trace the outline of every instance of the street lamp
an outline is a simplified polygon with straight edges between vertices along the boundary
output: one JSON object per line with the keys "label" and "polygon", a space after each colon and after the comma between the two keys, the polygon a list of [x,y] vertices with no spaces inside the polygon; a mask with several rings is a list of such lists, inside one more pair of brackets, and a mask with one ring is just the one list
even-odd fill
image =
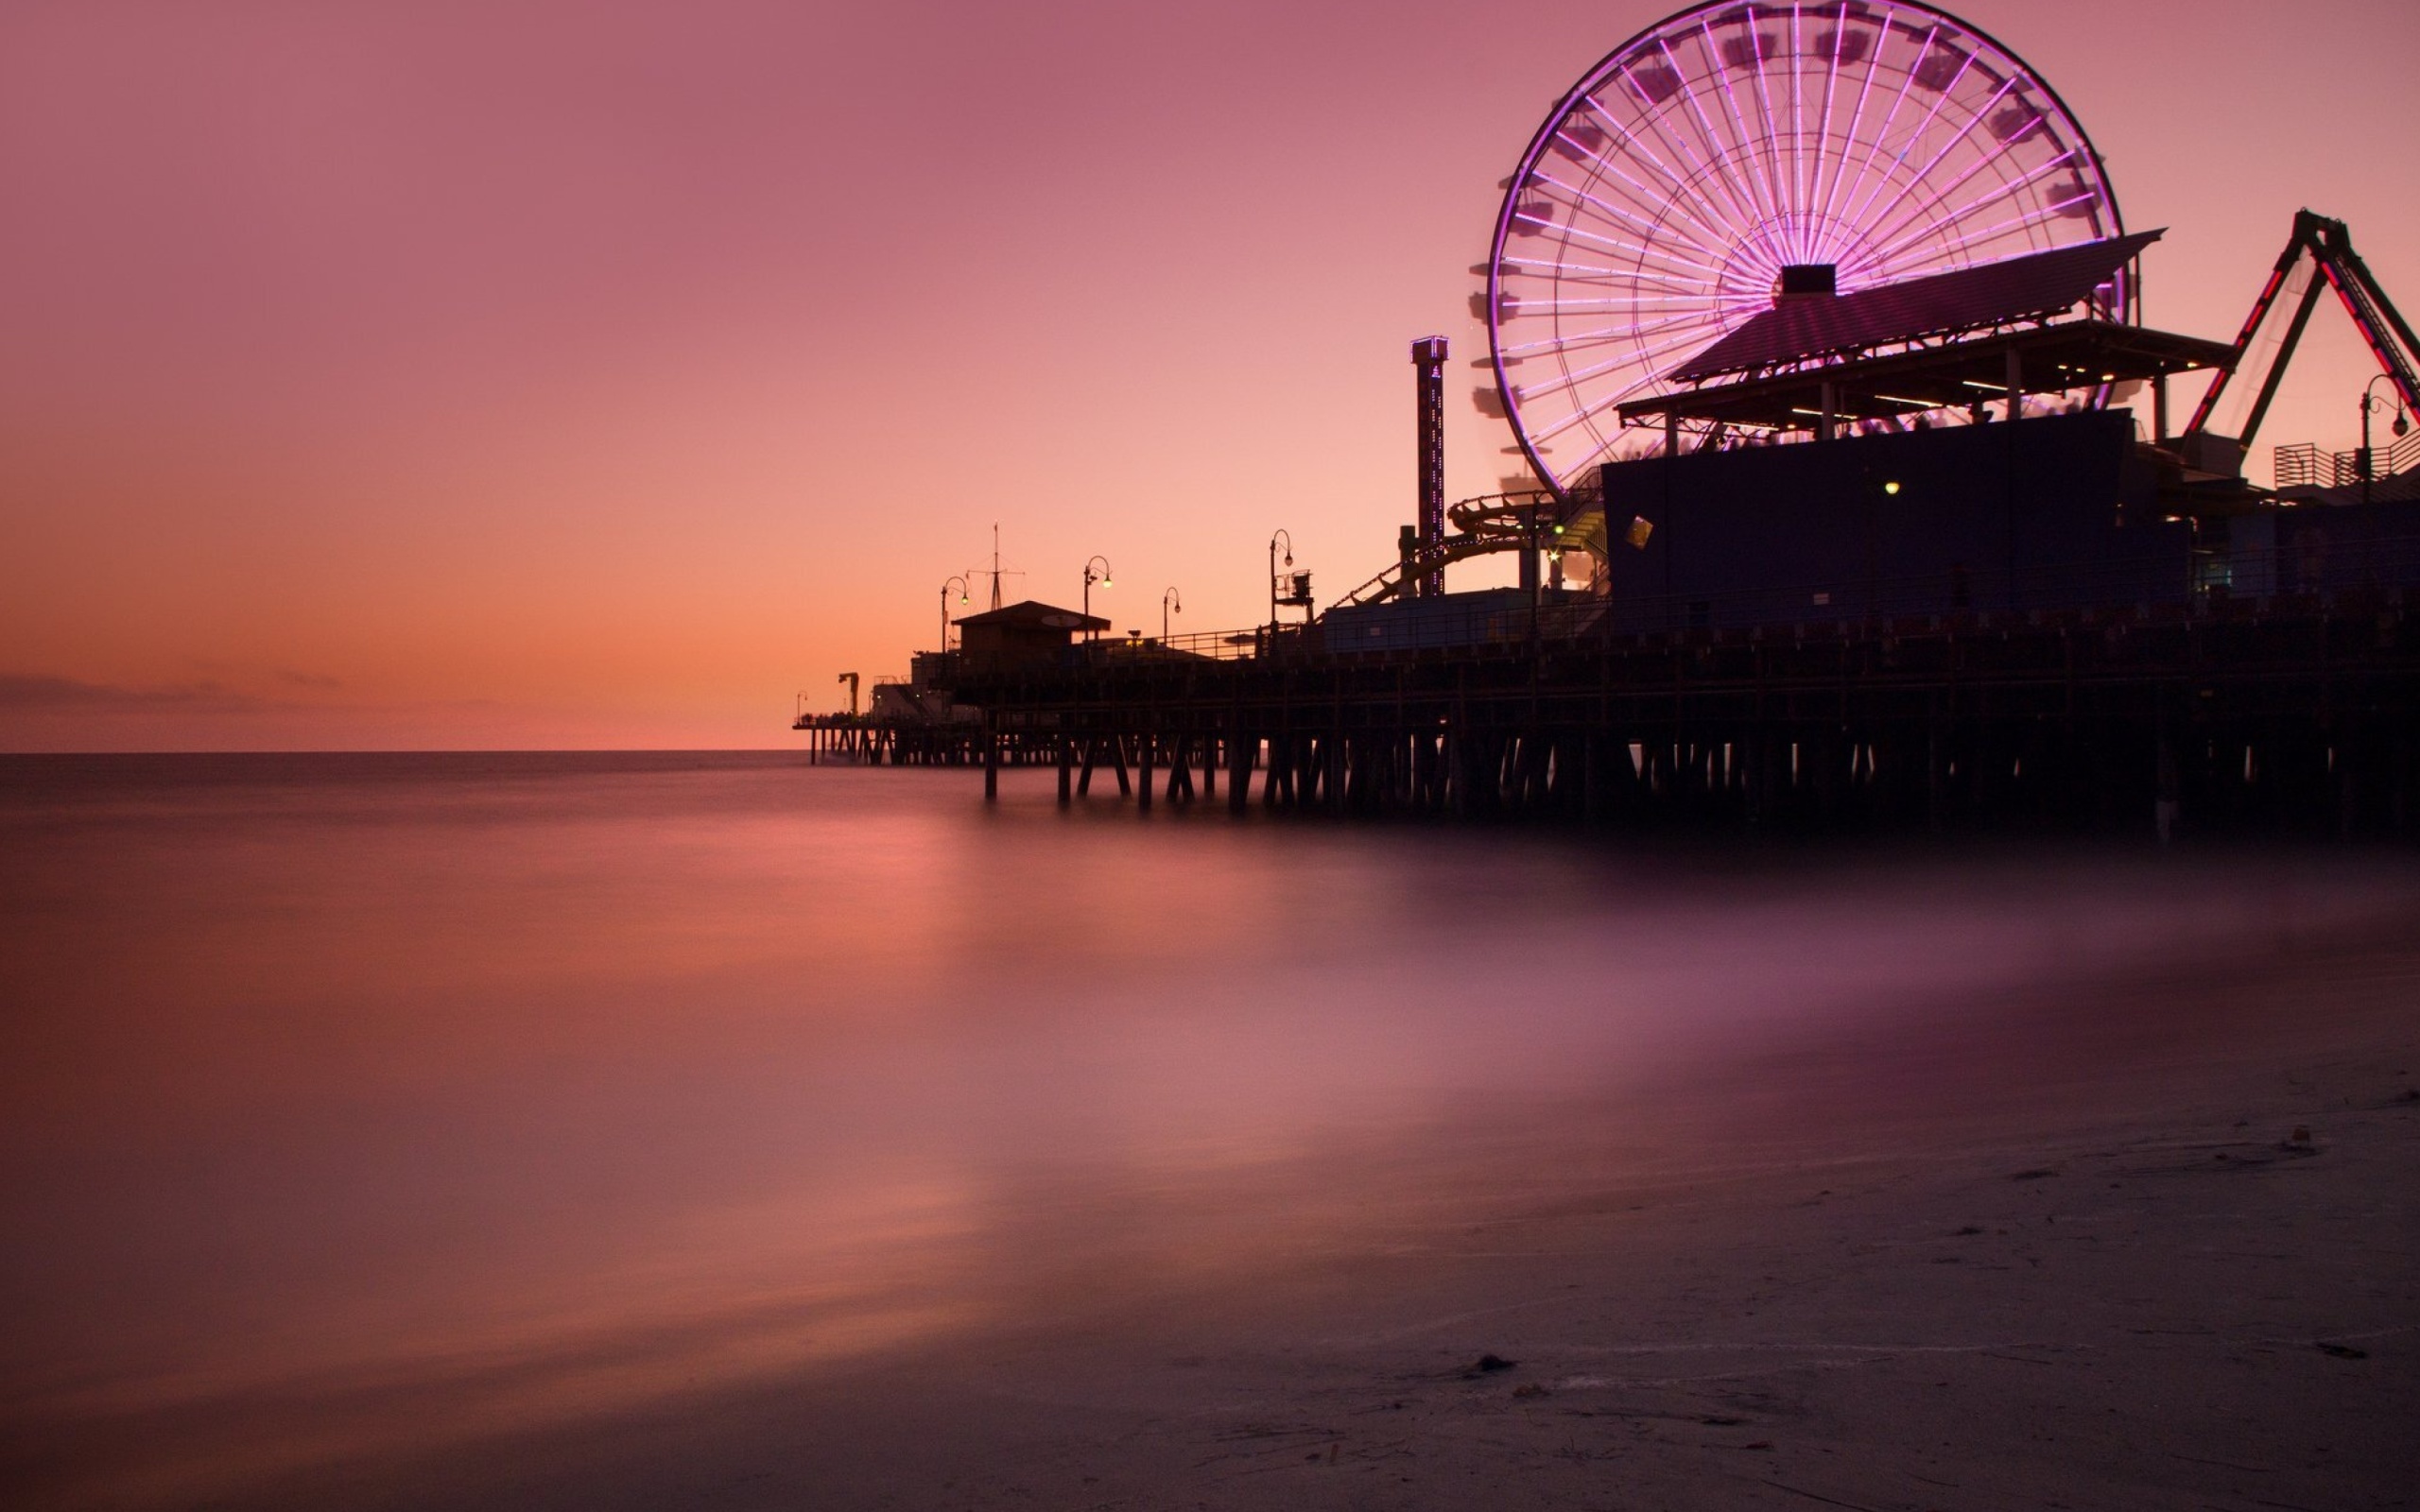
{"label": "street lamp", "polygon": [[941,603],[942,629],[940,650],[945,654],[948,649],[948,630],[949,617],[947,613],[950,584],[955,583],[959,587],[959,605],[964,606],[971,602],[969,595],[972,588],[963,575],[953,575],[941,585]]}
{"label": "street lamp", "polygon": [[1279,544],[1281,538],[1284,542],[1284,564],[1288,567],[1293,566],[1290,535],[1285,528],[1280,528],[1273,533],[1270,542],[1270,627],[1273,635],[1278,626],[1279,583],[1278,569]]}
{"label": "street lamp", "polygon": [[1163,627],[1162,644],[1167,645],[1169,633],[1169,614],[1172,609],[1175,612],[1182,612],[1181,598],[1176,588],[1172,586],[1165,591],[1163,600]]}
{"label": "street lamp", "polygon": [[[1083,571],[1083,611],[1087,621],[1091,618],[1089,609],[1089,596],[1092,586],[1097,580],[1105,587],[1114,586],[1111,576],[1112,568],[1106,557],[1097,554],[1086,562]],[[1093,639],[1096,633],[1088,627],[1086,630],[1087,639]],[[1100,570],[1097,575],[1093,569],[1096,562],[1099,564]]]}
{"label": "street lamp", "polygon": [[[2381,373],[2373,377],[2365,387],[2360,402],[2361,426],[2361,449],[2360,454],[2359,468],[2362,488],[2362,502],[2365,507],[2371,503],[2371,486],[2375,471],[2371,437],[2371,415],[2380,408],[2374,392],[2376,383],[2390,380],[2391,374]],[[2394,436],[2399,439],[2410,431],[2410,422],[2398,395],[2394,404],[2395,417],[2391,429]]]}

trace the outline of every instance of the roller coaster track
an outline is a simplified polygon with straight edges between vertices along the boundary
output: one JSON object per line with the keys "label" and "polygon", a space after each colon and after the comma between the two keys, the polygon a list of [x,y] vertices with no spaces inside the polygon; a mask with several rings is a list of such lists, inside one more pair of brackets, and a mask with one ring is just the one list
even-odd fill
{"label": "roller coaster track", "polygon": [[1478,496],[1449,505],[1445,516],[1453,530],[1435,545],[1419,547],[1329,606],[1333,609],[1380,602],[1406,595],[1430,575],[1455,563],[1495,553],[1531,549],[1553,552],[1583,550],[1601,562],[1606,555],[1602,509],[1577,493],[1567,499],[1545,489]]}

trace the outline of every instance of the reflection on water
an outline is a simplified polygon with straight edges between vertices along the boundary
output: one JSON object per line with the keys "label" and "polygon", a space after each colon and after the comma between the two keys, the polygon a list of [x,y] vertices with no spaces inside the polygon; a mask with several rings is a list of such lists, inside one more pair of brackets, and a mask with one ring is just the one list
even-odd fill
{"label": "reflection on water", "polygon": [[[10,1457],[38,1465],[61,1442],[160,1495],[274,1462],[582,1413],[995,1323],[1116,1276],[1179,1280],[1267,1262],[1411,1203],[1550,1185],[1651,1161],[1705,1108],[1671,1089],[1808,1040],[1986,1014],[2006,994],[2409,902],[2408,872],[2348,861],[1709,862],[1531,834],[1372,830],[1054,806],[1045,773],[987,814],[959,774],[805,768],[768,758],[253,758],[7,761],[0,791],[0,985],[11,1045],[0,1079],[0,1309]],[[298,1402],[272,1436],[212,1433],[212,1404]]]}

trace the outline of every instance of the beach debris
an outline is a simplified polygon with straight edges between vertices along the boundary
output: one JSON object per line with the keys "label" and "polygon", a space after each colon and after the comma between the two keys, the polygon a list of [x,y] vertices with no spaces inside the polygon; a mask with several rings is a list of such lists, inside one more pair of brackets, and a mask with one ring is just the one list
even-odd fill
{"label": "beach debris", "polygon": [[2306,1125],[2295,1125],[2290,1137],[2290,1143],[2296,1144],[2308,1144],[2311,1143],[2312,1137],[2310,1129]]}
{"label": "beach debris", "polygon": [[1964,1237],[1979,1235],[1984,1233],[1984,1229],[1979,1226],[1968,1225],[1960,1227],[1954,1233],[1952,1237]]}
{"label": "beach debris", "polygon": [[2322,1352],[2336,1358],[2348,1359],[2368,1359],[2368,1352],[2360,1349],[2344,1345],[2321,1341],[2316,1343],[2316,1348]]}
{"label": "beach debris", "polygon": [[1549,1395],[1549,1388],[1541,1383],[1531,1383],[1517,1386],[1511,1395],[1516,1399],[1529,1399],[1541,1398]]}
{"label": "beach debris", "polygon": [[1463,1379],[1478,1379],[1484,1375],[1514,1368],[1519,1362],[1503,1358],[1490,1351],[1482,1355],[1461,1373]]}
{"label": "beach debris", "polygon": [[2019,1181],[2034,1180],[2053,1177],[2059,1175],[2057,1171],[2046,1168],[2033,1168],[2014,1173],[2009,1179]]}

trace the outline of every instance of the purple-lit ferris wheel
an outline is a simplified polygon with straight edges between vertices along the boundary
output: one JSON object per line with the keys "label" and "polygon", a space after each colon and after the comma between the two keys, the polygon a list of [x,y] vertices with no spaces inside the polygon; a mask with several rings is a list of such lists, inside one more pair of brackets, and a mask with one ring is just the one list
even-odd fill
{"label": "purple-lit ferris wheel", "polygon": [[1593,68],[1560,100],[1511,176],[1493,238],[1484,300],[1496,386],[1522,448],[1541,477],[1561,491],[1595,463],[1654,449],[1661,435],[1621,428],[1618,406],[1681,387],[1665,375],[1775,301],[1787,267],[1793,284],[1830,277],[1842,293],[2121,233],[2120,216],[2098,153],[2056,94],[2015,55],[1967,23],[1912,0],[1837,0],[1829,5],[1717,2],[1684,10],[1641,32]]}

